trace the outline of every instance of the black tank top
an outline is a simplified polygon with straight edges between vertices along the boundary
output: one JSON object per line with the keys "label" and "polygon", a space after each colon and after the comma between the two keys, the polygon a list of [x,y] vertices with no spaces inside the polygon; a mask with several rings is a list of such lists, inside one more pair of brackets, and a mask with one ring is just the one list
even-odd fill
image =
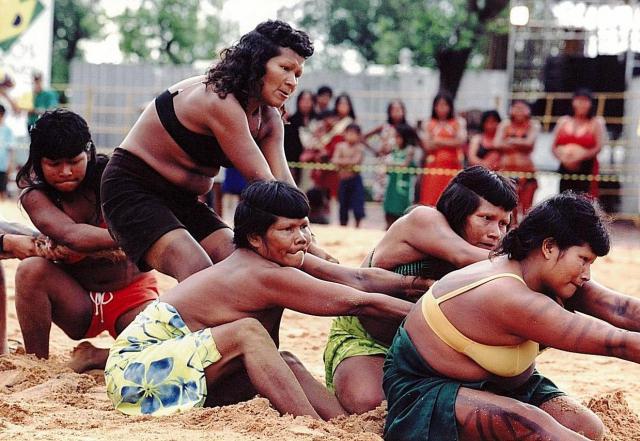
{"label": "black tank top", "polygon": [[204,166],[215,166],[232,167],[233,165],[225,155],[215,137],[194,132],[186,128],[178,119],[176,115],[173,100],[174,96],[178,94],[179,90],[172,93],[166,90],[155,99],[155,105],[160,121],[165,129],[176,143],[198,164]]}

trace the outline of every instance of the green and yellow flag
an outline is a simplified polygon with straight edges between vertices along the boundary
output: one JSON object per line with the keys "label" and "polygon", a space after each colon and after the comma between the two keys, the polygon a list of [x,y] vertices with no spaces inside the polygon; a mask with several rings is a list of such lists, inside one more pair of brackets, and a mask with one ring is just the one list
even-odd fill
{"label": "green and yellow flag", "polygon": [[37,0],[0,0],[0,11],[3,11],[0,15],[0,48],[6,52],[12,45],[44,9],[43,5]]}

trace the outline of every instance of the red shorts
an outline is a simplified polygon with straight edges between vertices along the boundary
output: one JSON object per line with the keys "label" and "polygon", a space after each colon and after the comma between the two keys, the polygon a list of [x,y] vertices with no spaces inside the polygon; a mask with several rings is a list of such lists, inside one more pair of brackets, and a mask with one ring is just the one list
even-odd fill
{"label": "red shorts", "polygon": [[151,273],[143,273],[141,277],[131,284],[126,287],[116,291],[110,292],[89,292],[90,297],[94,305],[91,323],[87,332],[84,338],[89,338],[97,336],[106,329],[112,337],[117,338],[117,333],[115,327],[117,319],[123,314],[144,303],[158,298],[157,282],[155,276]]}

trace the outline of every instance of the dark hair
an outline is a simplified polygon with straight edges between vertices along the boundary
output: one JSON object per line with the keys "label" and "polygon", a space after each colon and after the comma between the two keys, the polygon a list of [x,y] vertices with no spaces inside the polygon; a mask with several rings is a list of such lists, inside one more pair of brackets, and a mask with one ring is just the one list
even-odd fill
{"label": "dark hair", "polygon": [[[406,109],[405,105],[403,101],[399,99],[395,99],[390,101],[387,106],[387,123],[391,125],[402,124],[407,124],[406,119]],[[396,122],[392,121],[391,114],[391,109],[394,104],[396,104],[400,105],[403,111],[403,113],[402,120],[398,123],[394,123]]]}
{"label": "dark hair", "polygon": [[[289,118],[289,122],[295,127],[299,127],[304,125],[304,120],[306,116],[307,116],[311,119],[316,119],[317,117],[315,110],[315,96],[312,91],[305,89],[301,90],[297,96],[296,103],[296,110],[294,114]],[[312,98],[312,105],[310,113],[307,115],[301,114],[299,103],[305,95],[310,95]]]}
{"label": "dark hair", "polygon": [[278,216],[293,219],[301,219],[308,216],[310,208],[306,195],[298,189],[287,183],[278,181],[257,181],[252,183],[243,190],[240,197],[240,201],[236,209],[234,217],[234,236],[233,241],[237,248],[251,248],[247,237],[252,234],[264,235],[270,226],[274,224]]}
{"label": "dark hair", "polygon": [[306,33],[292,28],[289,24],[279,20],[268,20],[261,23],[252,31],[242,36],[236,44],[221,51],[220,56],[220,62],[214,65],[207,71],[205,85],[210,86],[223,100],[229,94],[233,94],[242,106],[246,108],[249,98],[259,96],[262,85],[262,79],[266,71],[265,66],[270,59],[279,55],[282,47],[289,48],[305,59],[311,56],[314,51],[313,45]]}
{"label": "dark hair", "polygon": [[333,96],[333,91],[330,86],[324,85],[323,85],[318,88],[316,95],[323,95],[327,94],[331,96]]}
{"label": "dark hair", "polygon": [[312,91],[307,89],[302,89],[299,93],[296,100],[296,113],[300,113],[300,109],[299,106],[300,102],[305,95],[310,95],[312,99],[312,106],[310,115],[313,116],[315,115],[314,105],[315,105],[316,98]]}
{"label": "dark hair", "polygon": [[447,116],[447,120],[451,119],[455,116],[453,98],[448,92],[440,91],[434,98],[432,106],[432,110],[431,119],[438,119],[436,112],[436,105],[441,99],[445,101],[449,106],[450,110]]}
{"label": "dark hair", "polygon": [[496,110],[488,110],[484,112],[483,112],[481,117],[480,126],[481,131],[484,131],[484,123],[491,118],[495,119],[499,124],[501,121],[501,117],[498,111]]}
{"label": "dark hair", "polygon": [[1,103],[0,105],[0,115],[4,115],[6,113],[6,109]]}
{"label": "dark hair", "polygon": [[451,227],[458,235],[462,236],[468,217],[477,210],[480,204],[480,198],[483,198],[495,206],[501,207],[506,211],[511,211],[517,206],[518,200],[517,193],[513,181],[482,166],[477,165],[464,169],[453,178],[439,197],[436,207],[445,217]]}
{"label": "dark hair", "polygon": [[394,127],[397,133],[402,139],[402,144],[398,147],[402,149],[409,145],[418,145],[417,139],[417,135],[414,129],[409,125],[405,123],[400,123]]}
{"label": "dark hair", "polygon": [[531,252],[539,248],[545,239],[552,238],[561,250],[574,246],[588,244],[597,256],[605,256],[610,250],[610,241],[608,229],[608,220],[599,207],[597,202],[582,194],[578,194],[571,191],[566,191],[535,206],[523,219],[519,226],[509,232],[503,239],[499,247],[494,251],[493,255],[507,255],[509,259],[520,261],[527,257]]}
{"label": "dark hair", "polygon": [[349,115],[352,119],[356,119],[355,113],[351,98],[350,97],[347,93],[342,93],[335,98],[334,106],[334,110],[337,116],[338,112],[338,104],[342,99],[346,100],[349,105],[350,110]]}
{"label": "dark hair", "polygon": [[[578,97],[582,97],[586,98],[590,101],[591,105],[589,110],[586,116],[590,119],[594,117],[596,111],[596,107],[593,102],[593,95],[590,89],[582,87],[584,88],[577,88],[573,95],[572,100]],[[575,113],[572,105],[571,110],[571,116],[575,116]]]}
{"label": "dark hair", "polygon": [[72,158],[83,152],[87,152],[88,160],[86,174],[80,186],[91,188],[95,192],[98,214],[100,210],[100,182],[101,176],[108,159],[106,155],[97,155],[87,123],[80,115],[65,109],[56,109],[44,113],[30,128],[31,141],[27,160],[16,176],[16,183],[19,189],[25,189],[20,196],[20,200],[30,191],[36,189],[44,191],[54,203],[59,204],[59,192],[46,181],[43,175],[41,160],[45,158],[54,160]]}
{"label": "dark hair", "polygon": [[355,131],[359,134],[361,134],[361,126],[356,123],[350,123],[345,129],[344,131]]}

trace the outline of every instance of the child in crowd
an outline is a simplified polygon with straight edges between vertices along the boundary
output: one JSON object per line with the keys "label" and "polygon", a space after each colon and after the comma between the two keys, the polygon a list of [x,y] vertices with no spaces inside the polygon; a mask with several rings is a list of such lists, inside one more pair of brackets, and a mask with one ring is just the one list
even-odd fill
{"label": "child in crowd", "polygon": [[387,157],[388,159],[388,182],[386,188],[383,206],[388,229],[394,221],[404,215],[406,209],[413,203],[414,191],[414,176],[398,168],[414,166],[414,160],[416,153],[416,146],[417,140],[415,132],[411,126],[401,123],[392,128],[395,134],[395,146]]}
{"label": "child in crowd", "polygon": [[349,210],[352,210],[355,218],[355,225],[357,229],[360,225],[360,222],[365,216],[364,204],[365,200],[364,187],[360,173],[353,168],[362,164],[364,147],[361,140],[361,129],[359,125],[352,123],[345,129],[344,136],[345,140],[337,145],[334,153],[332,157],[332,163],[338,167],[339,183],[339,187],[338,196],[340,208],[340,224],[345,227],[348,222],[348,218]]}
{"label": "child in crowd", "polygon": [[[54,262],[41,257],[31,257],[22,261],[16,272],[16,309],[27,353],[32,353],[41,358],[48,358],[51,324],[55,323],[71,338],[77,340],[94,337],[106,330],[115,338],[149,302],[157,298],[156,278],[150,273],[140,273],[134,264],[125,257],[107,230],[103,220],[100,201],[100,180],[108,158],[97,154],[86,121],[80,116],[63,108],[43,113],[30,130],[31,140],[28,160],[16,177],[17,186],[23,190],[20,201],[35,227],[50,240],[53,246],[62,246],[70,251],[66,260]],[[109,350],[95,347],[85,341],[74,350],[70,367],[78,372],[94,368],[104,368]],[[96,252],[103,252],[101,257],[96,257]]]}

